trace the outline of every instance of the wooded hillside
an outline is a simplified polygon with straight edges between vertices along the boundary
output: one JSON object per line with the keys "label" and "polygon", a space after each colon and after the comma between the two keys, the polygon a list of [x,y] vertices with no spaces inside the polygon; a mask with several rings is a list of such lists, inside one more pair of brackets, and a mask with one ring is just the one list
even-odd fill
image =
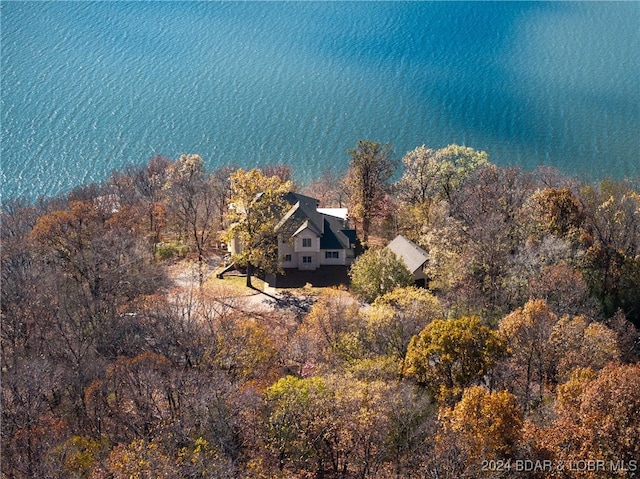
{"label": "wooded hillside", "polygon": [[[231,277],[218,280],[212,272],[224,262],[223,238],[239,211],[230,208],[231,179],[240,169],[229,166],[210,172],[199,155],[184,155],[174,161],[157,156],[144,165],[116,172],[104,183],[82,186],[66,195],[29,204],[18,200],[2,203],[2,339],[2,478],[316,478],[637,477],[640,454],[640,190],[637,180],[584,183],[544,168],[531,172],[491,164],[486,153],[454,145],[438,150],[420,146],[395,162],[390,146],[364,141],[350,151],[351,165],[343,181],[331,172],[298,189],[328,207],[348,207],[366,250],[375,251],[400,233],[428,252],[426,289],[401,284],[361,301],[358,288],[305,288],[264,294]],[[294,187],[295,171],[276,164],[255,173],[277,186]]]}

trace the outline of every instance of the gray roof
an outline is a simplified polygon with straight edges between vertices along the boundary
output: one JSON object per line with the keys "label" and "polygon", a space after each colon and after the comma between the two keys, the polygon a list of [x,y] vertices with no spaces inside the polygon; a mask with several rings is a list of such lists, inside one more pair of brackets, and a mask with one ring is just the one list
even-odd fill
{"label": "gray roof", "polygon": [[355,242],[355,232],[347,227],[345,219],[318,212],[318,200],[301,194],[291,192],[285,195],[285,199],[292,205],[279,223],[275,226],[275,231],[289,237],[295,236],[305,229],[309,228],[321,238],[320,243],[320,249],[350,249]]}
{"label": "gray roof", "polygon": [[403,260],[410,272],[414,273],[421,268],[428,259],[428,253],[417,245],[403,236],[399,235],[386,247],[389,249],[397,256]]}

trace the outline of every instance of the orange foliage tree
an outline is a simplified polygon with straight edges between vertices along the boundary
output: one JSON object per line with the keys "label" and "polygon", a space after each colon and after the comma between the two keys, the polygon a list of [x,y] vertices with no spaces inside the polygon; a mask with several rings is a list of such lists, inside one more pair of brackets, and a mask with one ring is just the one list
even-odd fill
{"label": "orange foliage tree", "polygon": [[[522,431],[522,412],[514,395],[506,391],[491,392],[483,387],[475,386],[465,391],[460,401],[452,408],[446,408],[440,413],[442,430],[437,437],[437,453],[442,460],[436,466],[463,477],[476,477],[481,473],[483,461],[507,460],[515,457]],[[457,453],[452,455],[453,450]]]}

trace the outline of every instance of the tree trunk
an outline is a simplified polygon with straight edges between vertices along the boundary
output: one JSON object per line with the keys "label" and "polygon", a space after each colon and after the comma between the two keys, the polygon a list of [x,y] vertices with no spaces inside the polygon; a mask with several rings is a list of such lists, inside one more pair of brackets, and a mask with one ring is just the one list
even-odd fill
{"label": "tree trunk", "polygon": [[368,213],[367,213],[363,216],[362,220],[363,240],[363,241],[366,245],[368,243],[370,226],[370,219],[368,215]]}
{"label": "tree trunk", "polygon": [[202,289],[204,281],[204,259],[203,255],[201,251],[199,251],[198,258],[198,274],[199,288]]}
{"label": "tree trunk", "polygon": [[525,389],[525,412],[528,412],[530,405],[530,394],[531,372],[531,360],[530,358],[527,364],[527,373]]}
{"label": "tree trunk", "polygon": [[252,281],[251,283],[252,269],[253,269],[251,264],[252,263],[248,262],[246,268],[246,287],[251,288],[253,288]]}

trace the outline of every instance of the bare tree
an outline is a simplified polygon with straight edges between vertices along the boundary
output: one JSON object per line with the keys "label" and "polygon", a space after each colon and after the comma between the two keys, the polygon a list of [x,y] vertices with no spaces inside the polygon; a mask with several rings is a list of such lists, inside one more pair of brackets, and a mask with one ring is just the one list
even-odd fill
{"label": "bare tree", "polygon": [[348,150],[351,160],[345,183],[350,194],[351,214],[360,222],[363,235],[363,242],[367,244],[372,220],[377,214],[385,195],[389,190],[389,182],[396,168],[396,162],[391,159],[392,149],[390,145],[360,139],[356,148]]}
{"label": "bare tree", "polygon": [[205,173],[203,159],[198,155],[182,155],[176,162],[169,166],[167,180],[165,187],[168,194],[168,203],[171,211],[179,221],[184,232],[189,235],[195,246],[198,255],[199,275],[200,286],[204,281],[204,263],[206,246],[213,232],[212,226],[214,219],[220,208],[210,180]]}

